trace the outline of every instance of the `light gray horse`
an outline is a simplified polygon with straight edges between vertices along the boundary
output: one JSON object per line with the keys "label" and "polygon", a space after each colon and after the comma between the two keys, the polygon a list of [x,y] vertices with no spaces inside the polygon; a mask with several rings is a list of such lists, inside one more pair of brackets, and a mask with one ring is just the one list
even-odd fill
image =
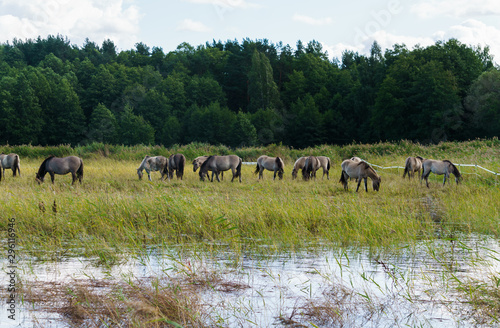
{"label": "light gray horse", "polygon": [[263,171],[266,169],[274,172],[274,176],[273,180],[275,180],[277,173],[280,180],[283,178],[284,170],[284,164],[283,160],[279,157],[270,157],[265,155],[261,155],[257,160],[257,164],[256,169],[254,174],[259,173],[259,179],[263,178]]}
{"label": "light gray horse", "polygon": [[343,184],[345,190],[348,190],[348,182],[349,178],[354,178],[358,180],[357,185],[356,192],[358,192],[360,185],[362,180],[364,180],[365,187],[365,191],[368,192],[367,185],[367,179],[368,177],[372,179],[372,185],[374,191],[379,191],[380,188],[381,178],[369,164],[363,161],[359,162],[356,162],[348,159],[343,161],[341,165],[342,169],[341,177],[339,181]]}
{"label": "light gray horse", "polygon": [[[19,176],[21,176],[20,167],[20,162],[19,157],[16,153],[11,153],[7,155],[2,153],[1,155],[0,153],[0,168],[2,169],[4,177],[5,175],[5,169],[11,169],[13,172],[13,176],[16,176],[16,173],[19,173]],[[1,181],[1,177],[0,175],[0,179]]]}
{"label": "light gray horse", "polygon": [[324,179],[325,173],[329,181],[329,172],[331,165],[331,161],[329,157],[323,156],[317,156],[318,161],[319,160],[321,167],[323,170],[323,174],[322,179]]}
{"label": "light gray horse", "polygon": [[49,173],[52,183],[54,183],[54,174],[63,175],[70,173],[72,174],[72,185],[78,179],[81,184],[83,176],[83,163],[82,159],[76,156],[70,156],[62,158],[59,158],[52,155],[45,159],[42,163],[36,175],[36,182],[42,183],[46,174]]}
{"label": "light gray horse", "polygon": [[418,174],[419,179],[421,178],[421,174],[420,170],[422,169],[422,163],[424,160],[421,156],[418,156],[414,157],[408,157],[405,161],[405,167],[403,175],[403,180],[407,174],[409,179],[413,178],[415,174],[416,171]]}
{"label": "light gray horse", "polygon": [[186,159],[184,155],[182,154],[173,154],[169,157],[168,162],[168,170],[169,178],[173,180],[173,174],[175,170],[176,176],[177,178],[182,180],[183,179],[184,169],[186,163]]}
{"label": "light gray horse", "polygon": [[296,179],[297,177],[298,171],[303,169],[305,164],[306,158],[308,157],[299,157],[294,164],[294,166],[292,172],[292,180]]}
{"label": "light gray horse", "polygon": [[310,179],[311,178],[316,178],[316,172],[321,166],[321,164],[317,157],[313,156],[310,156],[306,158],[305,162],[304,167],[302,170],[303,179],[306,181]]}
{"label": "light gray horse", "polygon": [[431,172],[438,175],[444,175],[443,186],[444,186],[446,181],[450,174],[452,174],[455,176],[455,180],[457,184],[463,179],[459,171],[456,167],[451,161],[447,160],[439,161],[441,160],[437,160],[425,159],[422,164],[422,172],[421,181],[425,179],[427,188],[429,188],[428,178]]}
{"label": "light gray horse", "polygon": [[208,157],[206,161],[201,165],[199,174],[200,180],[204,181],[206,175],[208,177],[208,171],[212,171],[212,183],[215,174],[217,181],[220,182],[219,173],[231,169],[233,174],[231,181],[232,183],[235,177],[239,177],[240,184],[242,180],[241,175],[241,171],[242,159],[236,155],[227,155],[225,156],[212,156]]}
{"label": "light gray horse", "polygon": [[148,176],[149,181],[152,181],[150,173],[152,171],[160,171],[161,175],[161,181],[167,173],[168,165],[167,158],[163,156],[156,156],[152,157],[148,155],[146,155],[142,162],[137,170],[138,176],[140,181],[143,176],[143,170],[145,170]]}
{"label": "light gray horse", "polygon": [[[203,163],[207,160],[209,156],[199,156],[194,159],[192,163],[193,165],[193,172],[196,172],[198,168],[200,168]],[[220,172],[221,178],[219,179],[223,180],[223,171]],[[207,179],[209,179],[209,175],[207,171]],[[209,170],[210,172],[210,169]]]}

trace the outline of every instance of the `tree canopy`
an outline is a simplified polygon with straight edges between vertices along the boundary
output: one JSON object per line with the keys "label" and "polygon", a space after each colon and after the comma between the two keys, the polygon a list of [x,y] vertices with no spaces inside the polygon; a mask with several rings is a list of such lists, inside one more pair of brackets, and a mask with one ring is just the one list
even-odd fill
{"label": "tree canopy", "polygon": [[87,39],[83,46],[71,45],[68,39],[59,35],[27,40],[14,40],[0,45],[0,143],[46,145],[98,142],[121,144],[157,144],[167,146],[199,141],[235,147],[274,143],[280,143],[295,147],[306,147],[322,143],[343,144],[355,141],[366,142],[391,141],[405,139],[424,143],[498,136],[500,124],[499,71],[494,64],[488,48],[470,47],[454,39],[437,42],[432,46],[409,49],[404,45],[396,45],[383,51],[377,43],[373,43],[369,56],[346,50],[340,59],[330,60],[320,43],[314,40],[306,44],[299,40],[295,49],[288,45],[271,43],[267,40],[216,41],[195,47],[185,42],[167,54],[160,48],[137,42],[134,49],[119,51],[111,40],[104,41],[101,46]]}

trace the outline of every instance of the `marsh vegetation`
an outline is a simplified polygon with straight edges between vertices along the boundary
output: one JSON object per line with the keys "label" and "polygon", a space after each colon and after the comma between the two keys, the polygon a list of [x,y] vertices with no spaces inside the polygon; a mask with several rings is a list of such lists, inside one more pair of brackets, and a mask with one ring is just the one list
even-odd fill
{"label": "marsh vegetation", "polygon": [[[460,168],[464,178],[461,184],[450,183],[442,187],[442,178],[430,175],[430,189],[416,180],[402,179],[403,169],[377,170],[383,178],[379,192],[345,192],[339,181],[341,160],[355,155],[381,166],[403,165],[407,156],[419,155],[426,158],[449,159],[455,163],[478,164],[499,173],[500,147],[497,139],[427,146],[411,143],[336,146],[322,146],[300,150],[274,145],[258,148],[231,149],[198,144],[168,149],[157,147],[124,147],[96,144],[84,147],[12,147],[1,151],[20,154],[22,176],[13,178],[8,172],[0,184],[2,209],[0,229],[6,232],[8,218],[16,218],[23,274],[19,277],[22,288],[18,298],[24,307],[46,311],[45,303],[58,310],[57,322],[62,326],[174,326],[257,326],[277,324],[283,326],[323,326],[390,325],[398,320],[396,305],[403,303],[412,319],[406,323],[435,326],[435,318],[419,320],[423,304],[431,304],[440,316],[446,310],[443,326],[451,325],[457,312],[462,325],[497,323],[500,300],[497,289],[500,281],[498,255],[500,179],[469,167]],[[136,171],[145,155],[166,155],[183,152],[189,161],[204,154],[236,154],[250,163],[263,154],[282,157],[285,162],[284,180],[273,180],[271,171],[259,180],[254,165],[242,165],[242,183],[201,181],[188,164],[183,181],[175,179],[160,181],[160,173],[152,172],[152,182],[138,179]],[[84,183],[72,185],[70,176],[60,176],[54,183],[35,183],[35,173],[44,157],[50,154],[65,156],[71,153],[82,157],[85,164]],[[295,159],[307,155],[324,155],[332,158],[331,180],[318,178],[312,181],[292,180],[291,171]],[[65,267],[65,263],[73,263],[72,280],[39,278],[40,267]],[[273,301],[264,297],[264,290],[254,286],[258,276],[270,277],[263,285],[281,290]],[[294,279],[303,279],[296,283],[300,297],[286,292]],[[262,299],[267,306],[253,308],[252,296]],[[449,290],[438,292],[443,285]]]}

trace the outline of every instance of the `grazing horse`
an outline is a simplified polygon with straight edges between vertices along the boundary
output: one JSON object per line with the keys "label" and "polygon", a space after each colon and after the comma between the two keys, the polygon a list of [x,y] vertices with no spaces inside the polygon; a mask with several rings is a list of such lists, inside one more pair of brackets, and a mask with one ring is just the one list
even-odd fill
{"label": "grazing horse", "polygon": [[294,165],[292,172],[292,180],[297,178],[297,175],[298,171],[303,169],[305,164],[306,158],[308,157],[301,157],[297,159]]}
{"label": "grazing horse", "polygon": [[[210,157],[208,156],[199,156],[194,159],[192,163],[193,165],[193,172],[196,172],[198,168],[200,168],[203,163]],[[221,176],[221,180],[223,180],[223,171],[220,172]],[[209,179],[209,176],[207,172],[207,179]],[[209,170],[210,172],[210,169]]]}
{"label": "grazing horse", "polygon": [[440,161],[438,160],[425,159],[422,164],[422,173],[421,180],[425,179],[427,188],[429,188],[428,178],[431,172],[438,175],[444,175],[443,186],[444,186],[447,178],[449,178],[450,173],[454,175],[457,185],[462,178],[462,177],[459,171],[456,167],[451,161],[447,160]]}
{"label": "grazing horse", "polygon": [[213,182],[214,173],[215,174],[217,181],[221,181],[218,174],[231,169],[233,176],[230,182],[233,182],[234,178],[239,177],[239,181],[241,184],[241,171],[242,159],[236,155],[227,155],[225,156],[212,156],[208,157],[206,161],[201,165],[199,174],[200,180],[204,181],[206,175],[208,178],[208,171],[212,171],[212,177],[211,181]]}
{"label": "grazing horse", "polygon": [[266,169],[270,171],[274,171],[274,176],[273,180],[275,180],[277,173],[280,180],[283,178],[284,170],[284,164],[283,160],[279,157],[270,157],[265,155],[261,155],[257,160],[257,164],[255,174],[259,173],[259,179],[263,178],[263,171]]}
{"label": "grazing horse", "polygon": [[318,161],[319,160],[321,167],[323,170],[323,174],[322,179],[324,179],[325,173],[329,181],[329,172],[331,165],[331,161],[329,157],[323,156],[317,156]]}
{"label": "grazing horse", "polygon": [[145,170],[148,176],[149,181],[152,181],[150,174],[151,171],[160,171],[161,175],[161,179],[162,181],[167,171],[166,167],[168,164],[166,157],[162,156],[157,156],[153,157],[146,155],[142,162],[137,170],[138,176],[140,181],[143,176],[143,170]]}
{"label": "grazing horse", "polygon": [[405,162],[405,167],[403,176],[403,180],[407,174],[409,179],[413,178],[416,171],[418,174],[420,180],[421,175],[422,163],[424,160],[421,156],[418,156],[414,157],[408,157]]}
{"label": "grazing horse", "polygon": [[168,162],[168,169],[166,166],[165,171],[169,170],[168,171],[169,179],[173,179],[173,174],[175,170],[176,176],[177,178],[182,180],[183,179],[184,169],[186,161],[186,157],[182,154],[173,154],[169,157]]}
{"label": "grazing horse", "polygon": [[341,165],[342,169],[342,173],[339,181],[343,184],[345,190],[348,190],[348,178],[356,178],[358,182],[357,185],[356,192],[358,192],[360,185],[362,180],[364,180],[365,187],[365,191],[368,192],[367,185],[367,178],[370,177],[372,181],[373,189],[375,191],[379,191],[380,188],[381,178],[369,164],[363,161],[359,162],[356,162],[348,159],[343,161]]}
{"label": "grazing horse", "polygon": [[[2,170],[3,175],[5,175],[5,169],[11,169],[13,172],[13,176],[16,176],[16,173],[19,173],[19,176],[21,176],[20,167],[20,162],[19,157],[17,154],[13,153],[7,155],[2,153],[1,155],[0,153],[0,167]],[[0,181],[1,179],[1,174],[0,176]]]}
{"label": "grazing horse", "polygon": [[63,175],[70,173],[72,174],[72,185],[78,179],[81,184],[83,176],[83,162],[81,158],[74,156],[70,156],[62,158],[59,158],[52,155],[45,159],[42,163],[36,175],[36,182],[42,183],[46,174],[49,173],[52,183],[54,183],[54,174]]}
{"label": "grazing horse", "polygon": [[321,162],[314,156],[310,156],[306,158],[305,162],[304,167],[302,170],[303,179],[306,181],[314,177],[315,180],[316,176],[316,172],[321,166]]}

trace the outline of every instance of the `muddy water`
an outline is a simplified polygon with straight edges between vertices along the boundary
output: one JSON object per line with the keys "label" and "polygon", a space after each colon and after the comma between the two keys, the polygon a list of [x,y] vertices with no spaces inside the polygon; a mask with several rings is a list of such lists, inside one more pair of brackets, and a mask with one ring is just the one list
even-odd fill
{"label": "muddy water", "polygon": [[[486,282],[491,275],[500,273],[500,264],[497,259],[500,248],[498,241],[484,238],[473,238],[459,241],[440,240],[431,242],[422,242],[412,246],[403,245],[396,249],[334,248],[315,249],[308,252],[264,257],[250,254],[237,258],[235,254],[222,252],[208,256],[179,254],[174,247],[168,250],[152,248],[143,252],[140,256],[134,255],[125,263],[108,268],[95,265],[95,260],[80,258],[66,258],[58,262],[39,262],[33,259],[26,259],[18,265],[17,274],[25,283],[34,282],[38,285],[84,281],[123,281],[131,278],[148,280],[157,277],[181,277],[186,274],[203,276],[207,272],[216,272],[226,286],[237,286],[233,288],[215,287],[204,289],[201,294],[212,315],[207,324],[215,324],[225,327],[280,327],[292,323],[299,323],[307,327],[329,327],[333,326],[356,327],[398,327],[402,326],[443,327],[476,327],[481,325],[455,287],[461,283],[474,279]],[[8,319],[7,306],[2,302],[0,316],[0,327],[69,327],[56,312],[40,310],[18,300],[16,307],[16,321]],[[310,316],[310,309],[315,306],[319,309],[333,308],[339,315],[335,318]],[[8,276],[2,273],[1,280],[2,286],[8,285]],[[3,262],[2,272],[8,270]]]}

